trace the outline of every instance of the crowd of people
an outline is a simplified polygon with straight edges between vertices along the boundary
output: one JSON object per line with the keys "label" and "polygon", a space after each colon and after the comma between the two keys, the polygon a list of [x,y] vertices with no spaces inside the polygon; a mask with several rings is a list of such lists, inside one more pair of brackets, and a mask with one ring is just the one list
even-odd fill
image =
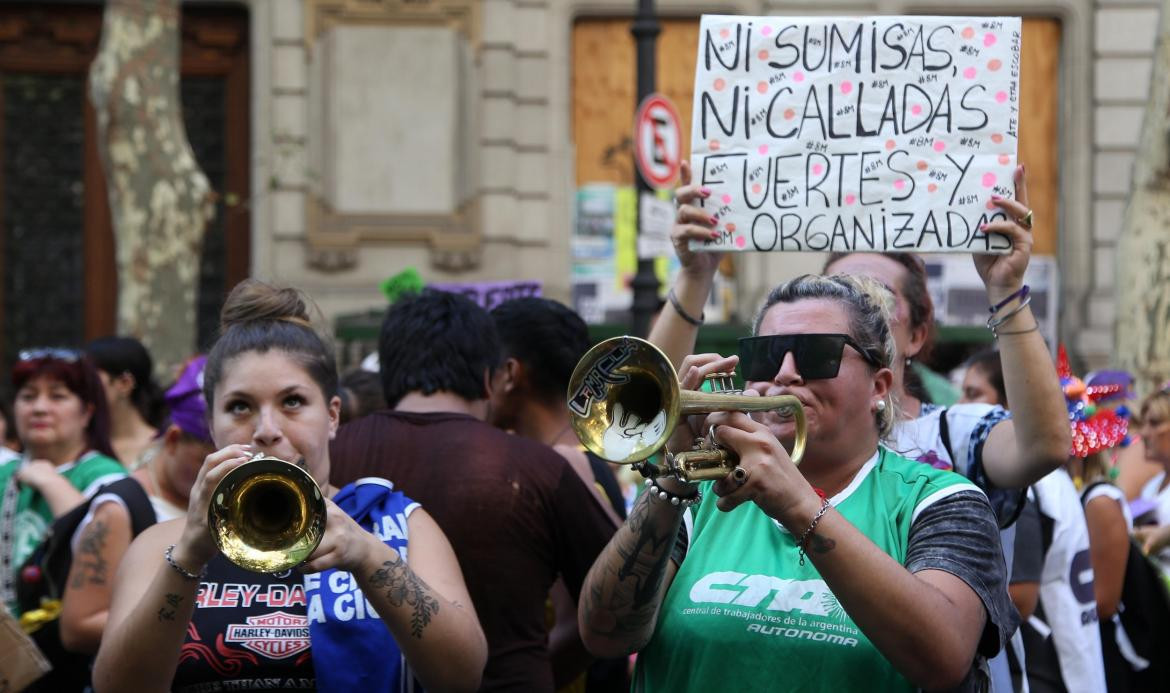
{"label": "crowd of people", "polygon": [[[1170,645],[1170,388],[1127,402],[1128,385],[1099,385],[1052,358],[1028,304],[1032,222],[1022,167],[1016,173],[1017,198],[993,200],[1007,217],[988,226],[1013,241],[1010,254],[973,256],[985,287],[995,348],[969,361],[957,405],[935,405],[920,375],[932,348],[934,319],[923,262],[912,254],[835,254],[818,273],[782,281],[768,294],[735,354],[693,353],[719,255],[691,251],[689,241],[709,237],[715,224],[685,166],[673,236],[681,268],[648,338],[675,364],[682,389],[698,390],[709,375],[738,370],[747,394],[795,396],[808,423],[804,456],[793,462],[796,423],[778,413],[711,412],[682,420],[665,452],[687,451],[703,435],[735,454],[735,470],[722,479],[694,483],[663,475],[641,483],[582,444],[565,402],[571,374],[591,344],[587,326],[571,309],[543,297],[511,300],[489,311],[460,295],[428,290],[400,297],[387,309],[379,335],[377,370],[340,373],[330,342],[301,291],[248,279],[226,297],[218,340],[159,387],[149,352],[132,337],[108,337],[75,349],[53,347],[22,350],[11,372],[13,442],[0,450],[0,566],[6,608],[51,666],[30,690],[627,690],[1170,691],[1163,654]],[[321,542],[297,568],[268,574],[246,570],[221,553],[209,529],[209,507],[220,481],[261,454],[287,460],[313,477],[326,512]]]}

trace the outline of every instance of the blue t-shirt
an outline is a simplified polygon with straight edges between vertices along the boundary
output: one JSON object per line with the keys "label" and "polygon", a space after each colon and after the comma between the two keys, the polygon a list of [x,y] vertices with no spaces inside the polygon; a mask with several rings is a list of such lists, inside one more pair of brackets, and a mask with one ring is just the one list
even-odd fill
{"label": "blue t-shirt", "polygon": [[[395,640],[378,613],[366,599],[352,574],[333,568],[317,574],[304,576],[312,657],[319,691],[353,693],[357,691],[421,691]],[[377,478],[364,478],[345,486],[332,500],[360,525],[373,533],[407,560],[408,542],[408,517],[419,505],[394,489],[390,482]]]}

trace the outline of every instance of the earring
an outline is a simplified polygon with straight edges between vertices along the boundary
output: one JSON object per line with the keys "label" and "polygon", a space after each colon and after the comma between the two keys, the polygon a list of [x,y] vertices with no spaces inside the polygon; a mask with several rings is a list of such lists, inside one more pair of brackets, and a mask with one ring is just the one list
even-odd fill
{"label": "earring", "polygon": [[875,404],[876,411],[879,413],[884,412],[886,409],[887,405],[884,399],[882,400],[878,400]]}
{"label": "earring", "polygon": [[908,368],[912,366],[913,361],[912,357],[907,356],[905,359],[904,365]]}

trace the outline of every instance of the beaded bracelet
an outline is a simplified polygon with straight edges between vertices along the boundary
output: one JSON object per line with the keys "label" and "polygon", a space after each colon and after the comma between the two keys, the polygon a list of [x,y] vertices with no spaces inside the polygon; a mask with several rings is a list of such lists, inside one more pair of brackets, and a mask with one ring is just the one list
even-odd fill
{"label": "beaded bracelet", "polygon": [[828,498],[822,496],[822,505],[819,511],[816,513],[809,526],[802,534],[797,542],[799,546],[799,566],[805,566],[805,551],[808,542],[819,523],[822,518],[831,506]]}
{"label": "beaded bracelet", "polygon": [[206,566],[197,574],[190,572],[178,564],[173,557],[173,552],[177,545],[172,544],[165,550],[164,557],[167,563],[178,573],[185,579],[190,580],[199,580],[206,576]]}
{"label": "beaded bracelet", "polygon": [[667,491],[663,489],[656,484],[654,479],[647,479],[646,484],[648,493],[652,496],[664,501],[668,502],[672,505],[685,508],[695,505],[701,501],[702,495],[697,489],[693,496],[680,496]]}
{"label": "beaded bracelet", "polygon": [[672,287],[668,292],[667,297],[672,306],[679,316],[692,325],[697,327],[702,325],[705,320],[705,312],[701,313],[700,317],[696,319],[683,309],[680,302],[675,293]]}
{"label": "beaded bracelet", "polygon": [[989,313],[994,314],[1003,308],[1014,299],[1019,299],[1022,301],[1028,297],[1030,292],[1030,286],[1024,283],[1020,289],[1010,294],[1002,300],[993,306],[989,307]]}

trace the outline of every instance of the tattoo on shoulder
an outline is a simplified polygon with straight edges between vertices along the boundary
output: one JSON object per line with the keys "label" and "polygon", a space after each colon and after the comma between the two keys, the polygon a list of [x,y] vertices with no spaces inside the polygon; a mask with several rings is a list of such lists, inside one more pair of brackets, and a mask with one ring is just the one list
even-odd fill
{"label": "tattoo on shoulder", "polygon": [[182,596],[172,593],[167,593],[164,598],[165,605],[159,608],[157,615],[159,622],[168,621],[174,621],[176,616],[177,609],[182,602]]}
{"label": "tattoo on shoulder", "polygon": [[400,557],[392,561],[387,561],[369,577],[372,586],[385,589],[386,598],[395,607],[409,605],[412,609],[411,632],[414,637],[421,639],[424,628],[431,622],[431,617],[439,611],[439,602],[429,594],[430,589],[408,566]]}
{"label": "tattoo on shoulder", "polygon": [[74,558],[73,578],[69,585],[73,589],[80,589],[87,584],[94,585],[104,585],[108,578],[108,565],[103,553],[105,547],[109,529],[105,522],[95,519],[87,526],[80,539]]}

